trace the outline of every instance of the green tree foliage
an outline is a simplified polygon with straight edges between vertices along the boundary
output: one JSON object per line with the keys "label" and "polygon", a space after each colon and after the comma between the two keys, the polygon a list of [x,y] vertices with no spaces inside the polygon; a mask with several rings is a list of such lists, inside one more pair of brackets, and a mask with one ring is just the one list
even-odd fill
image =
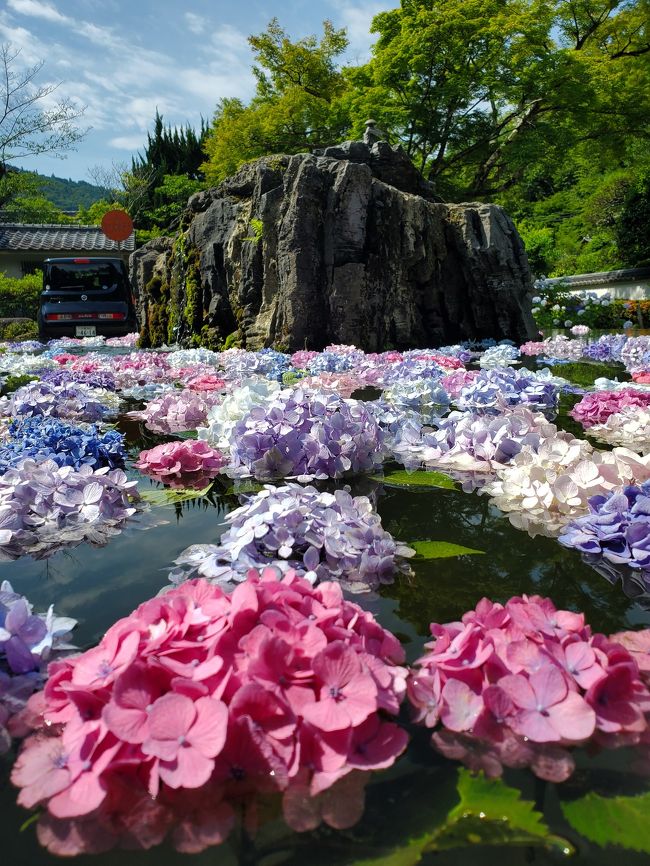
{"label": "green tree foliage", "polygon": [[343,139],[350,127],[347,106],[341,98],[346,88],[346,79],[335,63],[348,45],[344,30],[336,30],[329,21],[324,21],[321,39],[311,35],[293,43],[274,18],[263,33],[249,38],[255,57],[254,73],[257,80],[256,95],[248,106],[237,99],[224,99],[219,103],[205,144],[206,160],[203,165],[206,181],[213,184],[219,183],[246,161],[272,153],[297,153],[333,144]]}
{"label": "green tree foliage", "polygon": [[179,127],[164,126],[163,115],[156,111],[153,132],[148,134],[143,153],[139,153],[132,161],[131,169],[122,173],[123,194],[121,200],[140,228],[147,229],[167,227],[171,221],[179,215],[189,195],[201,188],[203,177],[201,166],[204,159],[203,146],[209,128],[202,119],[198,134],[191,126]]}
{"label": "green tree foliage", "polygon": [[41,192],[41,177],[35,173],[19,171],[9,167],[0,167],[0,222],[46,223],[64,223],[72,221],[60,209]]}

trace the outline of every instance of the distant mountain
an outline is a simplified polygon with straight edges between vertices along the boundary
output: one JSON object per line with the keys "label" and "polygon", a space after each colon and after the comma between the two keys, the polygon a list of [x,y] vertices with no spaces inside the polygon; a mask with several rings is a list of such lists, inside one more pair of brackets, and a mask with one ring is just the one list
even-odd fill
{"label": "distant mountain", "polygon": [[58,177],[52,175],[48,177],[39,175],[42,180],[41,186],[42,194],[62,211],[76,211],[81,207],[88,207],[99,200],[110,196],[109,190],[99,187],[85,181],[75,181]]}
{"label": "distant mountain", "polygon": [[109,190],[84,181],[76,181],[58,177],[54,175],[47,176],[34,173],[40,182],[42,195],[64,212],[75,212],[81,207],[87,208],[100,199],[110,197]]}

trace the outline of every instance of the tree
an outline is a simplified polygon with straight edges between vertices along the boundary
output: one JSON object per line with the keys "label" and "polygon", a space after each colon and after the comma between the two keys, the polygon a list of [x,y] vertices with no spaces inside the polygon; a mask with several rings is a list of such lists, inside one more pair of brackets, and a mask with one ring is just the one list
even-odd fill
{"label": "tree", "polygon": [[581,139],[606,140],[610,146],[625,146],[625,135],[647,127],[649,76],[647,58],[650,48],[648,0],[556,0],[555,4],[540,0],[403,0],[400,8],[377,15],[371,28],[379,35],[369,64],[348,74],[352,85],[351,111],[356,130],[371,113],[448,197],[494,197],[525,178],[531,167],[566,150]]}
{"label": "tree", "polygon": [[55,94],[61,84],[38,84],[37,79],[44,65],[43,61],[26,68],[19,68],[20,50],[4,43],[0,48],[0,174],[4,174],[9,161],[45,153],[53,153],[57,155],[74,147],[84,136],[87,130],[80,130],[76,124],[83,114],[86,107],[80,107],[67,97],[55,102]]}
{"label": "tree", "polygon": [[336,62],[347,46],[345,31],[335,29],[329,20],[323,23],[323,33],[320,39],[312,35],[293,43],[274,18],[263,33],[249,38],[255,57],[254,73],[257,80],[256,95],[248,106],[237,99],[223,99],[218,105],[205,145],[206,160],[203,165],[206,181],[217,184],[247,161],[267,154],[306,152],[342,141],[350,127],[348,111],[342,97],[347,87],[346,79]]}

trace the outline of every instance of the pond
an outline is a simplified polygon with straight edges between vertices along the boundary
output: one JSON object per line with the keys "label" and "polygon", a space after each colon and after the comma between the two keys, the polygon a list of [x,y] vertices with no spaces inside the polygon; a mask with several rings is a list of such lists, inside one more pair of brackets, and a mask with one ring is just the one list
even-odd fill
{"label": "pond", "polygon": [[[75,859],[80,864],[138,866],[184,864],[342,864],[360,866],[409,866],[416,863],[549,864],[571,857],[578,863],[609,864],[614,850],[605,843],[627,841],[626,859],[629,865],[647,863],[647,855],[629,849],[648,846],[647,810],[650,805],[650,785],[631,748],[597,751],[576,750],[576,772],[561,785],[539,779],[526,769],[506,769],[501,780],[477,776],[430,748],[430,731],[413,725],[403,708],[401,722],[411,734],[408,748],[392,767],[373,774],[366,786],[364,815],[352,826],[338,831],[324,823],[310,831],[297,833],[285,824],[276,794],[261,798],[254,816],[247,815],[223,844],[195,854],[180,854],[167,842],[147,850],[114,850]],[[429,623],[456,622],[484,596],[501,603],[525,593],[550,597],[558,608],[582,612],[594,631],[607,633],[650,627],[650,605],[635,584],[612,583],[583,561],[579,553],[561,546],[556,539],[521,532],[480,491],[464,492],[460,486],[420,487],[391,483],[389,463],[385,475],[361,475],[344,481],[316,481],[317,488],[331,490],[347,484],[353,495],[369,496],[386,530],[404,544],[419,540],[449,542],[477,552],[427,559],[414,557],[410,571],[372,591],[350,597],[403,642],[408,664],[419,658],[430,636]],[[78,620],[73,639],[82,650],[96,645],[106,630],[165,585],[172,563],[188,545],[216,543],[226,527],[225,516],[245,500],[222,475],[206,495],[154,506],[101,548],[84,543],[39,560],[26,556],[0,564],[0,573],[41,612],[53,603],[57,613]],[[16,791],[8,779],[15,752],[3,756],[0,790],[3,837],[3,862],[15,866],[57,863],[59,859],[39,846],[28,812],[16,806]],[[117,426],[126,434],[131,463],[152,440],[143,425],[121,416]],[[557,426],[577,431],[565,406]],[[161,489],[129,468],[142,490]],[[633,807],[619,806],[618,798],[637,798]]]}

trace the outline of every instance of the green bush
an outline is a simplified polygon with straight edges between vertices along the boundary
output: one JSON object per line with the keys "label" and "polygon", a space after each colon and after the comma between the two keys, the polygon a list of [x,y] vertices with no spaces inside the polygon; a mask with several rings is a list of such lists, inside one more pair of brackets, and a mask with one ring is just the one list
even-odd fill
{"label": "green bush", "polygon": [[0,326],[0,339],[9,342],[18,342],[26,340],[38,339],[38,327],[36,322],[32,321],[16,321],[7,323],[3,326]]}
{"label": "green bush", "polygon": [[0,272],[0,318],[7,318],[24,317],[36,319],[39,303],[39,299],[42,288],[42,272],[28,275],[21,278],[14,278]]}

